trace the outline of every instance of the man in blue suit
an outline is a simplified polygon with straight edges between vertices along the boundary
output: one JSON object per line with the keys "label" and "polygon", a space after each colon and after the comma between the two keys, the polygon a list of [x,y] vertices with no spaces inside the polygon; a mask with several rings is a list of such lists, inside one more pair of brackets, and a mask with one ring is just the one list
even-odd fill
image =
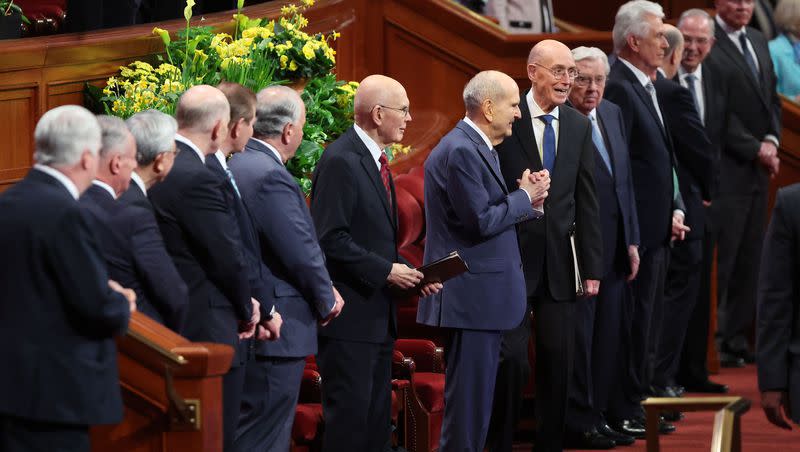
{"label": "man in blue suit", "polygon": [[258,341],[255,346],[255,362],[248,363],[243,404],[236,440],[236,450],[289,451],[291,432],[306,357],[317,352],[317,324],[338,316],[344,302],[332,284],[305,199],[297,183],[285,167],[285,162],[293,157],[302,140],[302,130],[305,120],[305,106],[296,91],[282,86],[274,86],[259,92],[252,138],[248,141],[244,151],[231,158],[230,165],[246,207],[253,217],[260,245],[257,253],[274,277],[274,303],[283,316],[284,326],[280,338],[273,342]]}
{"label": "man in blue suit", "polygon": [[132,173],[129,187],[118,199],[118,213],[112,220],[112,226],[129,239],[133,251],[133,259],[112,268],[112,273],[120,283],[136,292],[140,311],[177,332],[182,334],[189,302],[187,287],[177,270],[166,248],[154,214],[152,205],[147,197],[147,190],[166,177],[173,165],[175,153],[174,137],[177,130],[177,123],[173,117],[155,110],[148,110],[136,114],[127,120],[126,124],[136,141],[136,154],[137,166]]}
{"label": "man in blue suit", "polygon": [[101,133],[95,117],[81,106],[62,106],[46,112],[37,124],[35,132],[35,165],[25,178],[0,196],[0,248],[8,262],[0,273],[0,339],[4,344],[0,356],[6,367],[0,378],[0,450],[17,452],[62,450],[85,452],[90,450],[89,425],[115,423],[122,419],[123,409],[118,376],[114,337],[126,331],[131,311],[135,311],[135,295],[110,280],[92,231],[77,201],[95,178]]}
{"label": "man in blue suit", "polygon": [[[624,334],[630,327],[630,316],[624,314],[627,306],[625,292],[626,282],[635,278],[639,264],[639,230],[629,156],[621,111],[614,103],[603,99],[606,78],[610,69],[605,53],[597,48],[579,47],[571,50],[579,73],[569,95],[570,103],[580,112],[590,118],[595,154],[594,182],[599,207],[603,246],[602,277],[598,296],[576,301],[576,342],[573,375],[570,384],[567,429],[571,434],[567,437],[575,448],[600,448],[615,445],[628,445],[634,443],[634,437],[616,431],[605,422],[607,417],[616,417],[615,402],[621,397],[614,363],[618,358]],[[598,434],[607,438],[603,440]]]}
{"label": "man in blue suit", "polygon": [[494,147],[510,136],[513,122],[520,117],[518,88],[513,79],[498,71],[483,71],[467,82],[463,96],[467,114],[433,149],[425,166],[426,242],[424,260],[427,264],[457,250],[469,267],[469,271],[446,282],[440,293],[420,299],[416,321],[423,324],[451,329],[446,351],[445,411],[439,451],[483,451],[489,424],[503,332],[519,325],[526,314],[525,284],[515,224],[539,218],[549,185],[549,176],[546,171],[533,174],[528,169],[521,173],[518,189],[510,190],[504,181]]}

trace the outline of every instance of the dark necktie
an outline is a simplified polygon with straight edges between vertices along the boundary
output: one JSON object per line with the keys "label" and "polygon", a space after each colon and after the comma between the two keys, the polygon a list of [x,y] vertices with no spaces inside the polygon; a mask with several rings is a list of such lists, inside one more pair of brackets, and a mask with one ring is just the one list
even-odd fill
{"label": "dark necktie", "polygon": [[704,123],[703,115],[701,111],[699,102],[698,101],[697,93],[695,83],[697,79],[695,75],[691,74],[687,74],[685,78],[686,83],[689,90],[691,94],[697,111],[701,121]]}
{"label": "dark necktie", "polygon": [[745,32],[741,32],[739,36],[739,40],[744,58],[754,77],[758,81],[760,80],[757,66],[749,49],[747,44],[748,40]]}
{"label": "dark necktie", "polygon": [[554,129],[552,126],[552,122],[555,118],[551,114],[547,114],[538,117],[545,125],[543,137],[543,149],[542,153],[543,157],[543,167],[549,171],[552,176],[556,154],[556,146]]}
{"label": "dark necktie", "polygon": [[392,210],[391,187],[390,182],[391,176],[388,164],[388,159],[385,153],[383,151],[379,157],[381,178],[386,191],[389,209]]}

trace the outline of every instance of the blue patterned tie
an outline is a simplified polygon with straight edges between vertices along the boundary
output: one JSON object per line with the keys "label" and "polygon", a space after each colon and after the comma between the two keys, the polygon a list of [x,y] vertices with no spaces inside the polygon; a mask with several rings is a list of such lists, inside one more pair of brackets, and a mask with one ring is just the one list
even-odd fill
{"label": "blue patterned tie", "polygon": [[545,124],[543,139],[543,167],[549,171],[552,176],[556,155],[556,145],[554,128],[552,126],[552,122],[555,118],[551,115],[548,114],[537,117]]}
{"label": "blue patterned tie", "polygon": [[226,167],[225,170],[226,173],[228,178],[232,185],[238,197],[241,198],[241,195],[239,190],[232,173],[228,167]]}
{"label": "blue patterned tie", "polygon": [[739,40],[744,58],[754,77],[758,81],[760,81],[758,70],[752,55],[749,49],[747,44],[748,40],[745,32],[741,32],[739,36]]}
{"label": "blue patterned tie", "polygon": [[698,100],[696,88],[695,84],[697,77],[692,74],[688,74],[685,78],[686,83],[689,90],[692,96],[698,115],[703,123],[704,123],[703,117]]}
{"label": "blue patterned tie", "polygon": [[600,155],[606,166],[609,171],[609,173],[613,175],[613,171],[608,151],[606,147],[596,119],[594,115],[590,115],[590,117],[592,128],[592,139]]}

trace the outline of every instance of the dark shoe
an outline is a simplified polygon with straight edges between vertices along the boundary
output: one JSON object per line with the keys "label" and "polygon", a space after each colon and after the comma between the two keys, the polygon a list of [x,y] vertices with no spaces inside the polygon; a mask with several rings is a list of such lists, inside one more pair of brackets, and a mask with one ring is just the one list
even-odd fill
{"label": "dark shoe", "polygon": [[636,439],[644,439],[646,435],[645,434],[645,425],[641,420],[633,418],[635,419],[625,419],[613,424],[614,426],[614,430],[625,435],[632,437]]}
{"label": "dark shoe", "polygon": [[674,390],[672,386],[668,386],[664,388],[653,386],[650,387],[650,392],[654,397],[671,398],[676,398],[680,397]]}
{"label": "dark shoe", "polygon": [[725,368],[741,368],[745,366],[745,360],[738,356],[730,353],[724,352],[719,352],[720,365]]}
{"label": "dark shoe", "polygon": [[682,397],[685,392],[686,392],[684,387],[680,385],[675,384],[668,387],[671,391],[675,393],[678,397]]}
{"label": "dark shoe", "polygon": [[676,422],[681,420],[684,418],[684,414],[682,412],[678,411],[665,411],[661,413],[661,418],[666,421],[671,422]]}
{"label": "dark shoe", "polygon": [[606,423],[602,423],[595,429],[602,435],[614,441],[616,445],[625,446],[632,445],[635,441],[635,437],[631,436],[621,433],[615,430]]}
{"label": "dark shoe", "polygon": [[750,364],[754,363],[755,361],[755,357],[754,353],[748,350],[738,350],[733,352],[736,355],[740,358],[744,360],[745,363]]}
{"label": "dark shoe", "polygon": [[693,384],[687,384],[685,389],[689,392],[722,394],[728,392],[728,386],[723,384],[719,384],[711,381],[707,380],[701,383]]}
{"label": "dark shoe", "polygon": [[662,434],[667,434],[672,433],[677,430],[676,429],[675,425],[665,420],[665,419],[662,415],[659,420],[659,433]]}
{"label": "dark shoe", "polygon": [[567,433],[564,439],[564,443],[567,448],[579,449],[601,450],[612,449],[617,445],[614,441],[601,434],[594,428],[587,431],[578,433]]}

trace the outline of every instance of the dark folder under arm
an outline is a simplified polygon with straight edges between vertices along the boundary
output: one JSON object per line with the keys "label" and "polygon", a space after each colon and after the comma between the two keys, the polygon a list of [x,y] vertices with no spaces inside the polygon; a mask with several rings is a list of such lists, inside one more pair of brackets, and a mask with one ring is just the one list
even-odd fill
{"label": "dark folder under arm", "polygon": [[421,288],[428,283],[437,282],[442,283],[469,270],[467,265],[456,250],[446,256],[416,269],[425,275],[421,282],[414,287],[404,291],[406,294],[411,295],[418,293]]}

